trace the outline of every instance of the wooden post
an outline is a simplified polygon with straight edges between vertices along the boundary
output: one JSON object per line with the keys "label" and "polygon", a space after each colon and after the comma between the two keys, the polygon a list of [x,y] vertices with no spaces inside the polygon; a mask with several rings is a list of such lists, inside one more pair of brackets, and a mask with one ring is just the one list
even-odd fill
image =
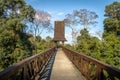
{"label": "wooden post", "polygon": [[64,46],[64,41],[62,41],[62,46]]}

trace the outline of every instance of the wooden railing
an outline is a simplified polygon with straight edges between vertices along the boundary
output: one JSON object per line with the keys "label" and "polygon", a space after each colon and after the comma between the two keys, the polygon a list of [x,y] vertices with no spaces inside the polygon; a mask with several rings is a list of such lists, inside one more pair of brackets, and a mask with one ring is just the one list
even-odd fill
{"label": "wooden railing", "polygon": [[0,80],[38,80],[39,76],[39,75],[42,71],[45,66],[45,65],[55,51],[55,47],[53,48],[52,48],[44,52],[37,54],[25,59],[22,61],[21,61],[10,67],[1,72],[0,73]]}
{"label": "wooden railing", "polygon": [[80,71],[87,80],[120,80],[120,70],[116,68],[112,67],[111,66],[107,64],[102,62],[90,57],[83,54],[78,53],[68,49],[64,47],[62,47],[63,50],[68,57],[73,63]]}

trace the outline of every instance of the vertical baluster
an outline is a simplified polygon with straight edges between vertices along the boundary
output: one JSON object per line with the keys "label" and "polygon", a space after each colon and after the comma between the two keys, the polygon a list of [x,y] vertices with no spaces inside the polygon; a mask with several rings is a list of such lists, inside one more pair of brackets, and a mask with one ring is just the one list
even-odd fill
{"label": "vertical baluster", "polygon": [[100,76],[101,80],[106,80],[105,76],[103,72],[103,69],[101,69]]}
{"label": "vertical baluster", "polygon": [[40,72],[40,67],[39,69],[40,65],[40,57],[38,57],[38,63],[37,61],[38,67],[38,72]]}
{"label": "vertical baluster", "polygon": [[81,70],[82,66],[80,65],[82,64],[81,61],[81,57],[79,55],[78,60],[79,60],[78,63],[79,64],[78,67],[81,72]]}
{"label": "vertical baluster", "polygon": [[23,79],[24,75],[24,67],[22,67],[19,79],[17,80],[23,80],[24,78]]}
{"label": "vertical baluster", "polygon": [[[100,65],[96,65],[99,66],[98,71],[98,72],[97,76],[98,80],[106,80],[104,74],[103,75],[103,70],[101,66]],[[114,80],[113,76],[111,79],[112,80]],[[111,74],[110,76],[112,76]]]}
{"label": "vertical baluster", "polygon": [[40,71],[42,68],[42,57],[40,55],[39,62],[40,62],[39,67]]}
{"label": "vertical baluster", "polygon": [[89,80],[92,76],[91,75],[94,69],[95,63],[94,65],[91,61],[89,64],[89,69],[88,74]]}
{"label": "vertical baluster", "polygon": [[29,77],[27,65],[28,64],[24,65],[24,71],[23,75],[24,73],[23,80],[29,80]]}
{"label": "vertical baluster", "polygon": [[89,71],[89,63],[90,63],[87,59],[86,61],[86,65],[85,63],[86,69],[86,75],[88,79],[89,77],[89,73],[88,75]]}
{"label": "vertical baluster", "polygon": [[35,78],[35,58],[32,62],[32,72],[33,76],[32,74],[32,80],[36,79]]}
{"label": "vertical baluster", "polygon": [[84,59],[84,73],[87,78],[88,78],[88,64],[87,60]]}
{"label": "vertical baluster", "polygon": [[29,62],[28,67],[29,73],[28,71],[30,79],[32,78],[32,69],[31,62]]}
{"label": "vertical baluster", "polygon": [[39,73],[38,59],[37,57],[36,59],[36,63],[35,61],[36,67],[36,71],[35,80],[38,80],[39,76],[38,72]]}
{"label": "vertical baluster", "polygon": [[94,75],[93,80],[98,79],[96,80],[100,80],[99,76],[100,72],[100,65],[96,64],[96,70]]}
{"label": "vertical baluster", "polygon": [[81,66],[80,64],[81,68],[81,72],[83,73],[83,67],[84,69],[83,62],[83,58],[81,56]]}

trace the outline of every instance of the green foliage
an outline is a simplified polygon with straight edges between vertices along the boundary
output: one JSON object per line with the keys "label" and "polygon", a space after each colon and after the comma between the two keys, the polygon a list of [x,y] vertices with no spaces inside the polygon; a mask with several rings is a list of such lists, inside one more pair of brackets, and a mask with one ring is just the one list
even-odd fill
{"label": "green foliage", "polygon": [[90,36],[88,30],[86,29],[82,29],[80,32],[80,36],[77,37],[77,45],[76,50],[80,52],[85,53],[88,55],[105,62],[111,65],[120,69],[120,39],[119,35],[120,35],[119,33],[120,29],[120,2],[114,2],[111,4],[106,6],[105,11],[105,16],[108,17],[104,19],[104,27],[103,38],[104,39],[100,40],[96,37],[94,37]]}
{"label": "green foliage", "polygon": [[89,49],[88,43],[89,45],[90,36],[87,29],[84,28],[84,29],[80,31],[80,33],[81,35],[77,37],[77,42],[78,44],[76,49],[79,50],[80,47],[80,51],[82,51],[84,53],[88,53],[88,47]]}
{"label": "green foliage", "polygon": [[[51,37],[49,36],[48,36],[44,39],[40,36],[36,36],[36,43],[35,45],[34,43],[34,39],[33,35],[30,35],[29,40],[32,44],[34,44],[33,46],[34,50],[33,53],[36,54],[36,50],[37,50],[37,52],[37,53],[45,51],[45,50],[54,46],[55,46],[55,43],[53,42]],[[37,49],[36,49],[35,50],[35,46],[37,46]]]}
{"label": "green foliage", "polygon": [[85,9],[81,9],[79,10],[74,10],[72,14],[67,14],[65,17],[64,21],[66,26],[68,26],[71,30],[72,39],[73,45],[76,43],[77,34],[78,34],[80,30],[79,26],[78,28],[74,27],[77,25],[81,25],[85,28],[91,27],[89,26],[92,25],[96,25],[97,21],[95,20],[99,17],[98,16],[95,12]]}
{"label": "green foliage", "polygon": [[112,34],[110,34],[104,38],[104,50],[102,54],[101,55],[105,62],[109,63],[110,65],[115,66],[119,68],[120,68],[120,64],[119,66],[120,62],[120,41],[119,43],[120,38],[118,37],[115,36],[117,35],[110,33]]}
{"label": "green foliage", "polygon": [[77,47],[76,50],[80,52],[84,53],[88,55],[96,58],[99,59],[100,55],[100,49],[99,51],[100,47],[100,40],[96,37],[94,37],[90,36],[88,30],[84,28],[84,29],[81,30],[80,33],[82,35],[78,36],[77,41],[78,45],[77,43]]}
{"label": "green foliage", "polygon": [[119,23],[116,18],[106,18],[104,21],[104,30],[108,31],[107,32],[107,33],[112,32],[116,32],[119,26]]}
{"label": "green foliage", "polygon": [[111,18],[118,18],[116,19],[120,20],[120,2],[113,2],[113,3],[106,6],[105,9],[105,16]]}
{"label": "green foliage", "polygon": [[73,49],[72,45],[69,44],[65,44],[65,47],[72,50]]}
{"label": "green foliage", "polygon": [[34,10],[31,6],[26,4],[24,0],[0,0],[0,33],[1,31],[0,36],[0,63],[1,61],[0,65],[0,69],[2,69],[6,68],[11,65],[31,55],[32,53],[33,48],[33,44],[29,41],[29,36],[26,32],[25,30],[26,30],[27,25],[24,23],[28,22],[32,22],[34,14]]}
{"label": "green foliage", "polygon": [[120,69],[120,64],[119,66],[120,62],[120,37],[117,36],[120,35],[119,32],[120,34],[120,2],[114,2],[111,4],[106,6],[105,11],[105,16],[107,17],[104,21],[104,35],[103,33],[104,41],[104,50],[102,56],[103,57],[105,62],[109,63],[110,65],[115,66]]}
{"label": "green foliage", "polygon": [[111,4],[106,6],[105,11],[105,16],[107,17],[104,21],[104,32],[105,30],[104,34],[108,33],[112,33],[110,32],[115,33],[118,35],[120,35],[120,2],[114,2]]}
{"label": "green foliage", "polygon": [[105,62],[120,69],[120,64],[119,66],[120,62],[120,41],[119,43],[120,39],[119,37],[116,37],[116,35],[112,33],[108,35],[102,40],[100,40],[96,37],[94,37],[90,36],[88,31],[86,30],[88,29],[82,29],[80,32],[81,35],[77,37],[77,41],[76,50],[81,53],[83,53],[97,59]]}

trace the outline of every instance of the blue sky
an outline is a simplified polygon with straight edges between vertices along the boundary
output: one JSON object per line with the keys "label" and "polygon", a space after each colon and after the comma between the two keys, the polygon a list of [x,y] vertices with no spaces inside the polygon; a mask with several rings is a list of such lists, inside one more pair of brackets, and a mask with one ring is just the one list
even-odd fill
{"label": "blue sky", "polygon": [[[71,13],[72,13],[73,10],[85,9],[96,12],[98,14],[99,18],[97,19],[98,23],[96,27],[91,27],[89,28],[91,36],[92,35],[96,35],[96,32],[101,31],[99,32],[103,32],[103,21],[105,17],[104,16],[104,12],[105,6],[110,4],[115,1],[116,1],[120,2],[120,0],[26,0],[26,3],[30,4],[34,9],[47,11],[48,12],[50,13],[52,17],[52,24],[53,22],[53,21],[58,20],[62,20],[64,19],[66,14]],[[67,27],[65,31],[66,35],[66,39],[69,41],[66,43],[71,43],[71,38],[70,31]],[[49,36],[53,37],[54,34],[53,33],[49,34],[45,32],[41,35],[43,36],[43,34],[45,38],[45,36]],[[80,26],[81,28],[83,27],[81,26]]]}

